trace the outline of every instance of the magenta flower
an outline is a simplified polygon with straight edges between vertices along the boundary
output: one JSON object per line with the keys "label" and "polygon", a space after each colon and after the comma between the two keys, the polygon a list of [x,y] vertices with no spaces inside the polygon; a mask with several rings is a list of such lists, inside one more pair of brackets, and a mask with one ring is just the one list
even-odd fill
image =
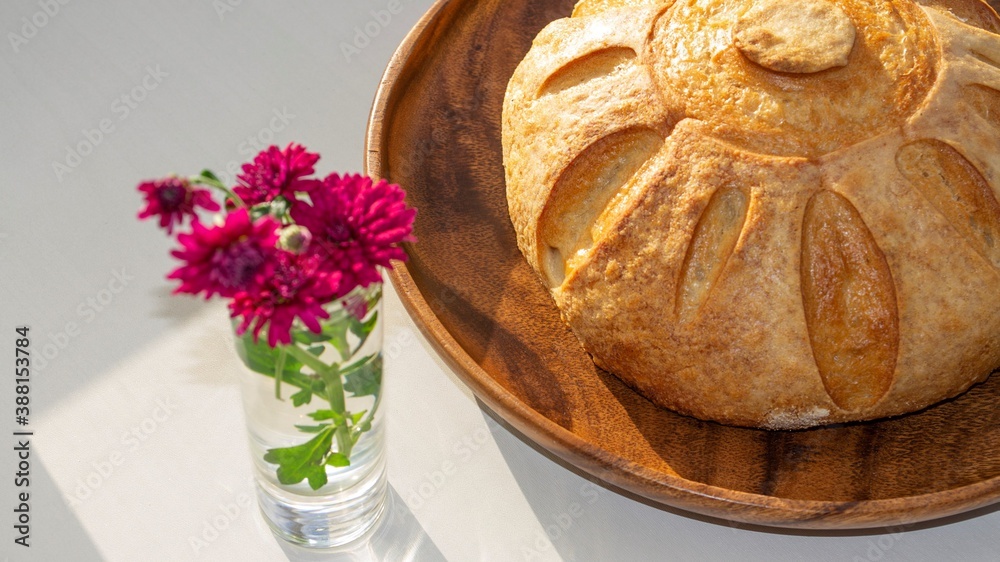
{"label": "magenta flower", "polygon": [[321,268],[342,273],[343,277],[337,297],[342,296],[357,286],[365,286],[382,280],[378,266],[391,268],[391,260],[405,260],[407,256],[397,244],[403,241],[414,241],[411,232],[416,210],[405,205],[405,193],[400,187],[382,180],[373,185],[371,178],[354,175],[341,177],[332,173],[323,181],[323,186],[310,192],[311,205],[297,202],[291,209],[291,215],[296,223],[309,229],[313,237],[309,250],[322,258]]}
{"label": "magenta flower", "polygon": [[250,329],[256,342],[263,327],[267,326],[268,346],[291,343],[291,328],[296,318],[301,319],[302,323],[316,334],[323,331],[318,319],[330,318],[322,306],[331,301],[338,288],[340,277],[339,272],[324,271],[319,268],[319,258],[313,255],[299,255],[283,251],[277,251],[275,268],[262,284],[236,294],[229,306],[232,318],[242,316],[243,320],[236,331],[240,336]]}
{"label": "magenta flower", "polygon": [[175,292],[196,294],[204,292],[206,299],[216,294],[226,297],[232,297],[241,291],[251,290],[261,285],[274,267],[275,245],[279,223],[269,216],[265,216],[252,223],[246,209],[242,208],[227,215],[223,225],[207,227],[196,219],[192,224],[192,232],[177,235],[182,247],[171,254],[186,263],[172,272],[167,278],[182,280]]}
{"label": "magenta flower", "polygon": [[240,184],[234,188],[234,192],[249,206],[271,201],[280,194],[292,199],[295,192],[309,192],[323,182],[317,179],[305,178],[314,173],[314,165],[319,159],[319,154],[307,152],[301,145],[291,143],[283,150],[273,145],[258,154],[252,162],[242,165],[242,174],[236,176]]}
{"label": "magenta flower", "polygon": [[212,199],[208,190],[195,188],[186,179],[175,177],[169,177],[150,181],[142,182],[137,189],[145,194],[146,207],[139,212],[138,219],[144,219],[154,216],[159,216],[159,226],[166,229],[168,234],[172,234],[174,225],[183,223],[185,217],[196,217],[196,208],[200,207],[206,210],[214,212],[220,210],[220,206]]}

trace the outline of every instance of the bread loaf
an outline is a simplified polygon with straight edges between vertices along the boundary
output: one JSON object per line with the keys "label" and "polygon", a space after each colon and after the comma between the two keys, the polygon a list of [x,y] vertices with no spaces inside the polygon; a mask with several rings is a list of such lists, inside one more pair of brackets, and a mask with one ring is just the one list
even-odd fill
{"label": "bread loaf", "polygon": [[538,36],[510,80],[503,107],[503,149],[509,210],[521,252],[549,289],[564,318],[598,366],[613,373],[656,404],[703,419],[746,426],[788,429],[883,417],[915,411],[963,392],[1000,365],[1000,18],[980,0],[582,0],[571,17],[552,22]]}

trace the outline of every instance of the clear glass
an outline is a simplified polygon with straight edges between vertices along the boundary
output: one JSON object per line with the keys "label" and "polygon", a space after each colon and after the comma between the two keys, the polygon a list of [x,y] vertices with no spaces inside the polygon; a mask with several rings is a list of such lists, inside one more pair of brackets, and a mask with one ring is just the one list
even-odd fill
{"label": "clear glass", "polygon": [[258,500],[265,519],[278,536],[301,546],[324,548],[344,545],[362,536],[373,527],[384,510],[387,487],[385,453],[384,420],[380,411],[382,362],[381,285],[356,290],[326,308],[331,317],[321,322],[324,332],[317,336],[301,325],[293,329],[293,344],[277,348],[267,348],[265,334],[255,344],[249,334],[235,337],[237,351],[247,368],[241,373],[240,382],[258,493]]}

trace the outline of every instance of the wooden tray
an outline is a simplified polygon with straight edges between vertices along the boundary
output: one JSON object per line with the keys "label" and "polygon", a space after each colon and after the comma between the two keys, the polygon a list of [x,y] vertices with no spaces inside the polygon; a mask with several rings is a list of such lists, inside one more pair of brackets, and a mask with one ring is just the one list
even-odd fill
{"label": "wooden tray", "polygon": [[443,357],[488,407],[531,441],[578,468],[610,484],[662,504],[741,522],[799,528],[857,528],[912,523],[959,513],[1000,501],[1000,377],[996,376],[957,399],[903,418],[794,432],[750,430],[699,421],[658,408],[596,366],[561,320],[552,300],[518,251],[507,212],[501,150],[501,106],[506,84],[537,32],[548,22],[570,14],[574,0],[440,0],[414,28],[390,62],[375,101],[367,137],[367,173],[401,184],[419,211],[414,229],[419,242],[407,248],[411,260],[394,271],[391,278],[414,320]]}

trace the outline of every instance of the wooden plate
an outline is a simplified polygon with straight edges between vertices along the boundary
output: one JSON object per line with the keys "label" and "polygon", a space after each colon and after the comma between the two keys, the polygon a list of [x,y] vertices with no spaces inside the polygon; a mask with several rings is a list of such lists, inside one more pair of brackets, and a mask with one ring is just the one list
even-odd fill
{"label": "wooden plate", "polygon": [[776,526],[814,528],[857,528],[909,523],[951,515],[1000,501],[1000,377],[995,376],[957,399],[904,418],[792,432],[749,430],[700,421],[657,408],[611,375],[596,368],[560,317],[556,307],[517,249],[507,211],[501,151],[501,107],[506,83],[538,31],[548,22],[570,14],[574,0],[441,0],[424,16],[393,57],[375,100],[367,137],[367,173],[401,184],[419,211],[414,229],[419,242],[407,248],[411,260],[391,274],[394,284],[417,324],[446,360],[489,408],[529,439],[576,467],[613,485],[660,503],[731,520]]}

